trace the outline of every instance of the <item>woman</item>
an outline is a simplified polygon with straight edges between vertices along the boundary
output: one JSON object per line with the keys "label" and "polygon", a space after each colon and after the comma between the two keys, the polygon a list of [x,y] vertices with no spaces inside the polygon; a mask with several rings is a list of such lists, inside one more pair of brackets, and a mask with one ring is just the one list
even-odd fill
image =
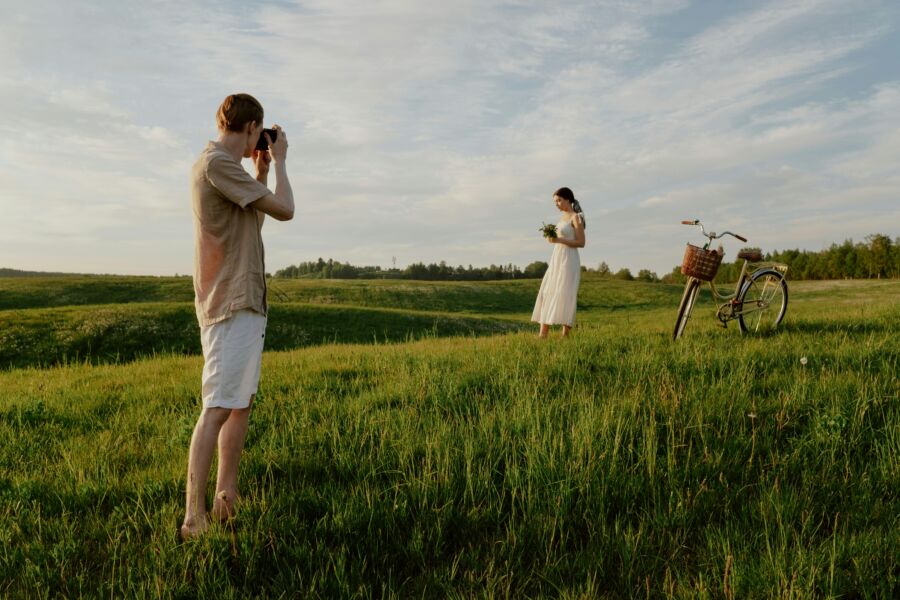
{"label": "woman", "polygon": [[585,222],[583,212],[580,205],[569,188],[563,186],[552,195],[556,206],[564,215],[557,225],[557,238],[548,238],[549,242],[555,244],[549,265],[541,284],[532,317],[532,321],[540,323],[539,337],[546,338],[551,325],[562,325],[562,335],[567,337],[574,324],[581,267],[577,248],[585,247]]}

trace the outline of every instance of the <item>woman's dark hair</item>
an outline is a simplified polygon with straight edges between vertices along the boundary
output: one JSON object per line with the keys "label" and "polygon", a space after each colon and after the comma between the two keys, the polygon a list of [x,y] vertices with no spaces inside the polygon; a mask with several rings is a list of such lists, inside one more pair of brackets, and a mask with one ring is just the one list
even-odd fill
{"label": "woman's dark hair", "polygon": [[575,197],[571,189],[567,187],[562,187],[554,192],[554,196],[557,196],[570,202],[573,210],[580,218],[582,223],[582,227],[586,227],[586,223],[583,211],[579,202]]}

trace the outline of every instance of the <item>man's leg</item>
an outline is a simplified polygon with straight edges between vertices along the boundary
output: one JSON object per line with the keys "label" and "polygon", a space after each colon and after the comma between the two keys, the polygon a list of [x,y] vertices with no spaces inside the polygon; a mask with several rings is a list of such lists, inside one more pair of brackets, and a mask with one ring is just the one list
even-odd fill
{"label": "man's leg", "polygon": [[230,411],[224,408],[213,407],[203,409],[197,422],[191,439],[186,488],[186,512],[184,522],[181,528],[181,537],[186,539],[200,535],[208,526],[206,511],[206,487],[213,454],[220,431],[228,418]]}
{"label": "man's leg", "polygon": [[224,521],[234,516],[234,507],[238,498],[237,479],[239,464],[247,433],[250,413],[255,395],[250,400],[248,407],[244,409],[232,409],[228,418],[221,428],[218,438],[218,462],[216,491],[211,516],[220,521]]}

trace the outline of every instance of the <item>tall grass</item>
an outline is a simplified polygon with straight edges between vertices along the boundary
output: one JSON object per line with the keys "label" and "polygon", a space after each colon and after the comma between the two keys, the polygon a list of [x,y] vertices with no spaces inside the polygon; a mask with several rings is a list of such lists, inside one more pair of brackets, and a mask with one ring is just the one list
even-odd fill
{"label": "tall grass", "polygon": [[[201,354],[200,332],[192,303],[138,303],[0,311],[0,370],[12,367],[49,366],[73,362],[120,363],[161,354]],[[290,302],[271,305],[266,336],[266,347],[271,350],[283,350],[327,343],[370,343],[401,342],[428,336],[487,335],[521,330],[525,323],[503,318],[420,311],[407,311],[339,305],[313,305]]]}
{"label": "tall grass", "polygon": [[[183,278],[126,277],[121,278],[94,276],[23,279],[0,279],[0,307],[11,307],[0,311],[0,368],[56,365],[69,362],[126,362],[159,354],[200,354],[199,332],[191,299],[190,281]],[[270,284],[271,317],[267,335],[267,349],[282,350],[326,343],[396,342],[431,335],[483,335],[517,331],[528,324],[539,282],[525,281],[466,283],[387,281],[317,281],[292,280]],[[586,277],[579,297],[579,322],[588,322],[613,312],[676,304],[681,290],[676,286],[630,283]],[[69,306],[55,306],[59,302],[71,302]]]}
{"label": "tall grass", "polygon": [[683,340],[670,343],[671,309],[611,309],[590,316],[572,339],[539,341],[529,333],[423,340],[388,346],[331,345],[267,354],[241,471],[244,502],[234,527],[219,527],[200,541],[182,544],[174,538],[183,510],[183,478],[188,440],[197,414],[201,360],[196,357],[155,358],[126,365],[90,365],[0,372],[0,596],[419,597],[892,597],[900,593],[900,400],[898,395],[897,288],[844,287],[838,302],[817,286],[793,296],[784,330],[764,338],[717,330],[703,303]]}

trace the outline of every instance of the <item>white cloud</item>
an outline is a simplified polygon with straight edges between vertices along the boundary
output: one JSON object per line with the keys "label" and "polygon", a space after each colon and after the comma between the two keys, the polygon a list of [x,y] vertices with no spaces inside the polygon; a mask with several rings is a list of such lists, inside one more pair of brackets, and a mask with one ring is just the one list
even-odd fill
{"label": "white cloud", "polygon": [[[127,263],[144,272],[186,272],[193,260],[187,176],[193,157],[214,132],[214,110],[226,93],[248,90],[264,101],[268,120],[284,125],[291,141],[289,168],[299,207],[294,223],[265,226],[270,270],[320,256],[361,263],[446,259],[450,264],[527,263],[549,254],[535,229],[554,216],[549,194],[563,184],[574,188],[588,212],[588,240],[583,262],[668,271],[687,235],[678,220],[697,216],[778,247],[821,244],[827,235],[860,237],[872,231],[860,229],[896,216],[889,203],[899,187],[892,166],[897,149],[898,82],[887,77],[861,89],[843,89],[841,81],[861,66],[857,56],[879,40],[897,37],[896,10],[877,0],[853,6],[834,0],[766,4],[734,9],[722,20],[697,23],[691,36],[660,38],[689,6],[687,2],[462,2],[447,4],[395,0],[383,3],[314,1],[227,6],[212,2],[85,5],[39,1],[18,7],[0,28],[0,112],[11,117],[0,124],[0,205],[8,216],[0,225],[0,253],[13,267],[111,271]],[[73,245],[64,255],[48,255],[46,232]],[[139,257],[165,240],[153,258]],[[837,229],[827,216],[842,215]],[[807,218],[812,206],[822,218]]]}

